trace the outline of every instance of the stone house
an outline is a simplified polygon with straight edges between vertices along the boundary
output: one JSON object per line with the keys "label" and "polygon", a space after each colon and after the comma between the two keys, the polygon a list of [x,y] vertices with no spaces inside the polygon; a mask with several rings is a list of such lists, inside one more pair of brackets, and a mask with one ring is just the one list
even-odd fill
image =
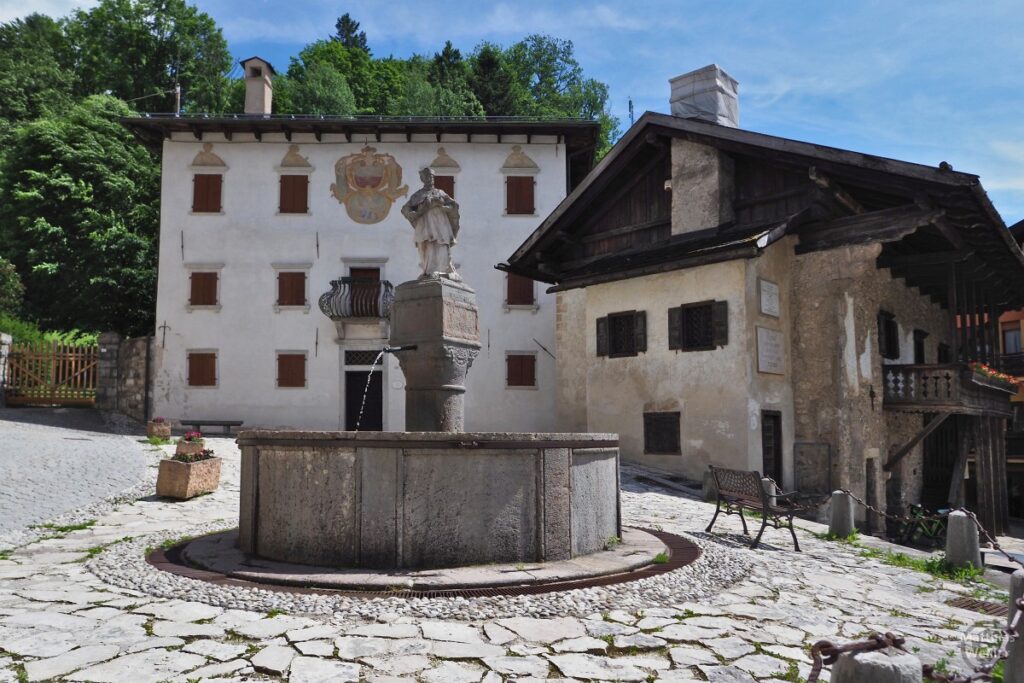
{"label": "stone house", "polygon": [[468,378],[467,429],[482,431],[554,429],[554,299],[528,279],[495,271],[494,263],[525,239],[592,166],[599,125],[592,121],[301,116],[271,116],[273,66],[258,57],[244,60],[246,95],[244,115],[149,115],[124,120],[124,124],[162,156],[158,283],[151,414],[169,418],[243,420],[246,426],[353,429],[362,411],[362,430],[404,430],[404,380],[393,355],[373,364],[388,337],[388,314],[393,284],[416,278],[419,272],[413,230],[399,208],[419,186],[418,171],[431,166],[438,184],[460,203],[462,231],[453,257],[464,280],[477,291],[483,347]]}
{"label": "stone house", "polygon": [[1001,437],[1012,389],[969,368],[970,361],[998,365],[995,321],[1001,311],[1020,306],[1024,285],[1024,257],[974,175],[775,137],[738,129],[736,82],[715,65],[672,80],[671,115],[647,112],[500,269],[548,283],[557,295],[556,342],[559,429],[620,433],[622,457],[700,481],[709,464],[760,471],[787,488],[821,493],[847,487],[870,503],[899,513],[917,501],[936,509],[966,497],[992,529],[1006,528],[1005,452]]}

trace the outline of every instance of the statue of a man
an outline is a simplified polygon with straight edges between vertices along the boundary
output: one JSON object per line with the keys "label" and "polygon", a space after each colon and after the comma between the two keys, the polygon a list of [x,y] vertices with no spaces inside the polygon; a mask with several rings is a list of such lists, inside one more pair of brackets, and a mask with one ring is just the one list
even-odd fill
{"label": "statue of a man", "polygon": [[414,227],[414,238],[419,252],[421,273],[419,278],[442,277],[457,281],[461,280],[454,267],[451,257],[451,248],[455,245],[459,230],[459,206],[446,192],[434,187],[434,174],[430,168],[425,168],[419,173],[424,186],[414,193],[400,211]]}

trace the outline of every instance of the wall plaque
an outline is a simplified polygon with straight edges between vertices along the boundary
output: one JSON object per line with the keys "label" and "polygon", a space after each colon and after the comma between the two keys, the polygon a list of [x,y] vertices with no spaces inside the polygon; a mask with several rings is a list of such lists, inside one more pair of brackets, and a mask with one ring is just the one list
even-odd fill
{"label": "wall plaque", "polygon": [[765,315],[776,317],[780,317],[780,294],[779,285],[764,279],[758,278],[760,306],[760,312]]}
{"label": "wall plaque", "polygon": [[758,371],[763,373],[780,374],[785,374],[784,337],[781,331],[756,326],[757,355]]}

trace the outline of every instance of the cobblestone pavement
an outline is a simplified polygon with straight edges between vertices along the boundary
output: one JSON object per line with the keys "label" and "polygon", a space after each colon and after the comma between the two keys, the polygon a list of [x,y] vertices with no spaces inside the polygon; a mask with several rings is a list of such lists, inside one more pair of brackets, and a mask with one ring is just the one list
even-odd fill
{"label": "cobblestone pavement", "polygon": [[[897,631],[907,636],[906,647],[926,662],[944,661],[953,669],[965,667],[960,655],[961,638],[970,625],[988,618],[944,604],[972,589],[864,557],[859,549],[819,539],[804,529],[799,532],[803,554],[792,552],[787,531],[767,531],[764,549],[752,552],[739,545],[737,519],[720,520],[711,541],[747,558],[746,576],[706,599],[659,607],[633,606],[575,617],[536,618],[527,614],[505,618],[449,620],[384,613],[366,619],[348,611],[325,615],[259,612],[207,604],[202,584],[172,600],[106,584],[91,571],[128,539],[165,534],[234,518],[237,513],[238,451],[228,439],[209,439],[209,444],[225,459],[222,489],[182,504],[146,497],[104,516],[89,528],[29,544],[0,559],[0,682],[50,680],[114,682],[289,680],[293,683],[356,681],[480,682],[562,680],[769,682],[799,681],[809,673],[809,644],[826,637],[840,644],[874,631]],[[626,524],[660,528],[700,539],[711,512],[710,506],[633,477],[635,470],[624,471],[623,513]]]}
{"label": "cobblestone pavement", "polygon": [[145,472],[145,460],[139,447],[130,437],[112,433],[101,412],[89,409],[7,409],[0,409],[0,533],[44,522],[58,515],[120,492],[138,482]]}

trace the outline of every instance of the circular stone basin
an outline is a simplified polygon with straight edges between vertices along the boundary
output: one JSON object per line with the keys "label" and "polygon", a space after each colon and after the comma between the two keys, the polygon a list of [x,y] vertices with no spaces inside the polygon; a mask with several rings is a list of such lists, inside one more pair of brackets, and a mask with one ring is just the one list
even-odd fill
{"label": "circular stone basin", "polygon": [[[196,568],[221,576],[257,584],[361,592],[406,591],[447,591],[483,588],[495,589],[528,586],[568,585],[601,577],[629,574],[658,562],[667,564],[670,555],[674,561],[672,568],[689,563],[699,555],[699,551],[676,557],[678,546],[673,552],[662,539],[646,531],[627,527],[620,542],[604,550],[580,558],[543,563],[491,564],[442,569],[404,570],[338,569],[280,562],[248,556],[239,550],[237,530],[216,533],[194,539],[181,545],[178,566]],[[173,572],[175,564],[164,557],[156,564]]]}
{"label": "circular stone basin", "polygon": [[619,508],[618,439],[612,434],[249,431],[238,434],[242,455],[239,549],[245,554],[288,563],[338,568],[415,569],[506,563],[530,563],[562,561],[603,550],[610,540],[622,537]]}

